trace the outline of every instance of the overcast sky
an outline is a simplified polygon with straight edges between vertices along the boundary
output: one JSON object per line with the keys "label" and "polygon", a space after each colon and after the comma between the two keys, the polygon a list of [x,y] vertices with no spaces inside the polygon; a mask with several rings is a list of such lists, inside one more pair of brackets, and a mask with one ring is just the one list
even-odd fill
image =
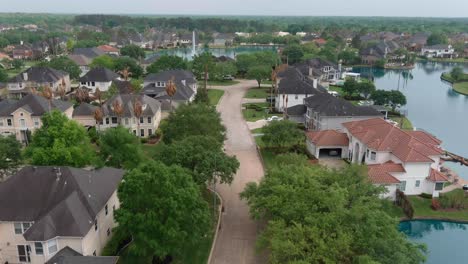
{"label": "overcast sky", "polygon": [[468,17],[468,0],[447,0],[443,1],[427,0],[393,0],[389,1],[375,0],[126,0],[29,0],[25,1],[9,0],[0,0],[0,12],[28,12],[67,13],[102,13],[125,14],[156,14],[235,15],[274,15],[297,16],[402,16],[425,17]]}

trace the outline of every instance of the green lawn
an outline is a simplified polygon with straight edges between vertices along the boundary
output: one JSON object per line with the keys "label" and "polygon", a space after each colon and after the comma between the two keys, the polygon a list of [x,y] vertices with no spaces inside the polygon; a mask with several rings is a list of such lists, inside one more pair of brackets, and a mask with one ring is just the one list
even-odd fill
{"label": "green lawn", "polygon": [[[236,80],[230,81],[232,80],[227,80],[225,81],[208,81],[208,86],[229,86],[234,85],[240,83],[239,81],[234,81]],[[205,86],[204,85],[204,81],[202,80],[198,82],[198,85],[201,87]]]}
{"label": "green lawn", "polygon": [[453,89],[457,92],[464,95],[468,95],[468,82],[461,82],[457,83],[454,83],[453,85]]}
{"label": "green lawn", "polygon": [[155,156],[156,154],[160,152],[162,147],[165,144],[162,142],[157,143],[159,144],[143,144],[142,147],[144,153],[146,157],[151,158]]}
{"label": "green lawn", "polygon": [[340,96],[344,96],[344,93],[342,87],[333,85],[329,85],[329,90],[332,91],[338,92]]}
{"label": "green lawn", "polygon": [[208,91],[208,95],[210,103],[210,105],[216,106],[218,103],[221,97],[223,96],[224,92],[225,91],[213,89],[209,89]]}
{"label": "green lawn", "polygon": [[402,118],[398,116],[389,116],[390,119],[398,123],[400,128],[401,127],[404,130],[413,130],[413,126],[411,122],[407,117],[403,117],[403,124],[401,124],[402,120]]}
{"label": "green lawn", "polygon": [[260,87],[262,88],[255,87],[250,89],[249,89],[245,96],[243,97],[248,98],[267,98],[270,94],[270,88]]}
{"label": "green lawn", "polygon": [[[281,114],[269,114],[268,115],[267,110],[269,110],[269,104],[265,102],[266,103],[254,103],[244,104],[245,109],[242,110],[244,118],[246,121],[253,122],[267,118],[271,116],[281,116]],[[248,109],[249,106],[254,106],[252,105],[256,105],[258,109]]]}
{"label": "green lawn", "polygon": [[413,206],[414,210],[414,217],[426,218],[443,219],[460,220],[464,220],[464,221],[468,220],[468,210],[456,210],[448,211],[442,210],[434,211],[431,207],[431,199],[426,199],[419,196],[408,196]]}
{"label": "green lawn", "polygon": [[256,134],[263,133],[263,128],[259,128],[251,130],[252,135],[253,134]]}
{"label": "green lawn", "polygon": [[383,210],[387,212],[390,216],[395,217],[400,219],[404,217],[405,217],[405,215],[401,207],[396,206],[392,201],[384,199],[382,199],[382,204]]}
{"label": "green lawn", "polygon": [[39,61],[24,61],[24,67],[23,67],[20,69],[10,69],[6,70],[6,74],[7,73],[9,78],[11,78],[17,75],[23,71],[39,63]]}

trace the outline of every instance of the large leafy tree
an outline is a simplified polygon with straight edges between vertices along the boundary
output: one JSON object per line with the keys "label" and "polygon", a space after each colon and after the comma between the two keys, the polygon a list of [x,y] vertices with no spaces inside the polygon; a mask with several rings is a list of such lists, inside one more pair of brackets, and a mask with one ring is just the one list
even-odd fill
{"label": "large leafy tree", "polygon": [[115,62],[113,58],[107,55],[102,55],[93,59],[93,60],[90,66],[94,68],[97,67],[102,67],[110,69],[115,70]]}
{"label": "large leafy tree", "polygon": [[343,91],[346,95],[351,96],[358,91],[358,84],[354,78],[347,78],[342,88]]}
{"label": "large leafy tree", "polygon": [[196,183],[203,185],[216,179],[223,183],[231,183],[235,174],[239,167],[239,163],[235,157],[228,156],[223,152],[221,143],[210,137],[201,135],[199,136],[190,136],[180,141],[177,141],[168,145],[163,145],[162,149],[155,158],[155,160],[159,160],[168,165],[173,164],[177,164],[188,169],[193,173],[193,177]]}
{"label": "large leafy tree", "polygon": [[128,45],[122,48],[120,51],[123,56],[127,56],[137,60],[139,60],[145,57],[145,51],[137,45],[131,44],[132,45]]}
{"label": "large leafy tree", "polygon": [[247,74],[247,78],[256,80],[258,84],[258,87],[260,87],[263,80],[265,80],[269,78],[271,74],[271,67],[263,65],[257,65],[259,66],[255,66],[248,69]]}
{"label": "large leafy tree", "polygon": [[205,73],[206,71],[209,75],[214,70],[215,66],[215,62],[212,54],[208,52],[204,52],[204,53],[197,55],[193,58],[192,65],[192,70],[196,77],[200,79],[204,79],[205,77]]}
{"label": "large leafy tree", "polygon": [[77,79],[80,77],[81,71],[78,65],[73,61],[69,58],[64,56],[59,56],[61,57],[56,57],[49,61],[50,62],[43,63],[43,66],[51,67],[51,68],[69,73],[71,79]]}
{"label": "large leafy tree", "polygon": [[458,81],[462,79],[464,75],[463,68],[459,66],[456,66],[458,67],[454,67],[450,72],[450,74],[451,78],[455,81]]}
{"label": "large leafy tree", "polygon": [[275,148],[281,151],[289,149],[300,144],[304,141],[304,135],[302,131],[298,128],[296,123],[286,120],[282,121],[273,121],[263,128],[263,135],[262,139],[266,146],[271,148]]}
{"label": "large leafy tree", "polygon": [[425,258],[423,254],[425,248],[408,241],[404,234],[397,230],[398,219],[390,217],[383,209],[379,194],[383,191],[383,187],[376,187],[368,181],[363,168],[359,167],[349,167],[343,170],[335,171],[317,166],[295,164],[282,164],[269,171],[266,177],[259,184],[253,183],[248,184],[241,197],[249,203],[252,218],[267,220],[267,225],[258,242],[260,248],[269,251],[270,263],[421,263]]}
{"label": "large leafy tree", "polygon": [[99,154],[107,166],[119,168],[131,169],[136,167],[143,161],[143,155],[139,138],[132,134],[125,128],[119,125],[118,127],[106,130],[100,137],[100,150]]}
{"label": "large leafy tree", "polygon": [[154,62],[149,66],[147,67],[146,71],[149,73],[157,73],[162,71],[180,69],[185,70],[189,67],[187,61],[182,58],[177,56],[164,55],[157,59],[159,60]]}
{"label": "large leafy tree", "polygon": [[427,44],[430,45],[447,44],[448,42],[448,37],[443,33],[435,32],[437,33],[433,33],[428,37],[427,42]]}
{"label": "large leafy tree", "polygon": [[222,143],[225,138],[225,128],[221,123],[220,115],[214,108],[204,104],[192,104],[188,105],[182,105],[175,111],[171,113],[167,119],[167,121],[160,125],[163,133],[163,141],[166,143],[171,143],[175,141],[181,140],[189,136],[198,135],[210,136],[215,140],[214,142]]}
{"label": "large leafy tree", "polygon": [[8,75],[4,69],[0,67],[0,82],[4,82],[8,81]]}
{"label": "large leafy tree", "polygon": [[374,104],[379,105],[391,105],[393,112],[398,106],[402,106],[406,105],[407,101],[405,95],[399,91],[395,90],[388,91],[382,90],[377,90],[373,92],[372,93],[370,97],[374,102]]}
{"label": "large leafy tree", "polygon": [[193,181],[189,172],[178,166],[167,166],[157,162],[148,162],[126,173],[124,180],[119,187],[118,194],[121,206],[116,212],[116,219],[120,228],[130,233],[133,239],[129,247],[130,253],[144,257],[155,257],[163,260],[166,256],[176,256],[186,247],[194,246],[206,235],[209,229],[209,215],[208,206],[201,196],[200,189]]}
{"label": "large leafy tree", "polygon": [[42,116],[42,127],[35,131],[32,137],[32,141],[26,150],[26,156],[31,159],[31,164],[38,165],[73,166],[76,167],[82,167],[95,163],[95,153],[85,129],[75,121],[70,120],[63,114],[55,110]]}
{"label": "large leafy tree", "polygon": [[285,60],[291,65],[295,63],[300,62],[304,54],[302,49],[301,46],[297,45],[289,45],[291,46],[287,46],[283,51],[283,55],[285,56]]}
{"label": "large leafy tree", "polygon": [[0,136],[0,169],[7,169],[13,167],[15,167],[20,162],[22,158],[21,153],[21,145],[16,139],[14,135],[6,137]]}
{"label": "large leafy tree", "polygon": [[139,66],[135,60],[129,57],[119,57],[114,60],[115,65],[114,69],[118,72],[119,71],[123,71],[127,69],[131,72],[131,74],[132,78],[138,78],[142,76],[143,75],[143,71],[142,67]]}
{"label": "large leafy tree", "polygon": [[375,91],[376,89],[375,84],[369,81],[363,81],[356,84],[358,85],[356,86],[357,90],[358,93],[363,95],[365,99],[368,99],[371,93]]}

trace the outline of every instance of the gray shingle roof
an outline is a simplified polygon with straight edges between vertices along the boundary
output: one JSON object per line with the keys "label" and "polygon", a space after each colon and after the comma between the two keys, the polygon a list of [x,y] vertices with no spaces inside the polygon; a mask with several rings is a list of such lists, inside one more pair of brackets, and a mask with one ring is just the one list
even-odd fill
{"label": "gray shingle roof", "polygon": [[114,256],[85,256],[67,246],[66,246],[54,255],[50,260],[45,263],[48,264],[114,264],[118,262],[118,257]]}
{"label": "gray shingle roof", "polygon": [[112,84],[116,86],[119,92],[119,94],[129,94],[133,93],[134,88],[130,81],[118,80],[116,79],[115,81],[114,79]]}
{"label": "gray shingle roof", "polygon": [[280,79],[278,86],[278,90],[279,94],[301,94],[310,95],[317,92],[317,89],[315,89],[311,80],[299,72],[299,70],[293,67],[289,67],[278,75]]}
{"label": "gray shingle roof", "polygon": [[68,236],[81,237],[85,236],[91,227],[97,214],[104,206],[117,188],[124,174],[123,170],[111,168],[106,168],[90,171],[75,168],[43,166],[36,167],[28,166],[22,169],[15,175],[0,184],[0,221],[29,221],[34,223],[23,235],[27,241],[44,241],[59,236]]}
{"label": "gray shingle roof", "polygon": [[307,107],[312,109],[318,112],[323,116],[381,116],[382,114],[374,109],[370,107],[356,106],[345,100],[340,98],[335,97],[325,92],[319,92],[305,99],[304,102]]}
{"label": "gray shingle roof", "polygon": [[118,94],[106,101],[102,108],[103,110],[104,116],[115,116],[113,110],[113,103],[115,100],[119,100],[123,108],[124,112],[122,117],[134,117],[134,112],[133,108],[134,102],[138,100],[144,107],[142,116],[154,116],[157,112],[161,110],[161,104],[155,99],[145,95],[127,94]]}
{"label": "gray shingle roof", "polygon": [[95,111],[97,108],[98,107],[87,103],[81,103],[79,106],[74,109],[73,113],[73,117],[78,116],[93,116]]}
{"label": "gray shingle roof", "polygon": [[[39,83],[46,83],[55,82],[63,78],[69,74],[59,70],[57,70],[47,67],[30,67],[30,68],[19,74],[9,80],[10,83],[15,83],[20,82],[31,81]],[[28,74],[27,75],[27,80],[24,79],[24,73]]]}
{"label": "gray shingle roof", "polygon": [[91,48],[76,48],[74,49],[72,54],[75,55],[82,55],[91,59],[103,55],[105,55],[105,52],[104,52],[99,49],[95,47]]}
{"label": "gray shingle roof", "polygon": [[[32,116],[41,116],[45,113],[49,111],[49,102],[44,97],[34,94],[29,94],[17,101],[12,100],[8,100],[7,102],[2,101],[5,106],[0,103],[0,116],[8,116],[18,109],[22,108],[31,113]],[[55,109],[63,112],[72,107],[72,103],[60,100],[53,99],[51,102],[51,109],[53,110]]]}
{"label": "gray shingle roof", "polygon": [[192,88],[187,85],[196,84],[196,80],[192,72],[184,70],[170,70],[168,71],[164,71],[156,74],[152,74],[148,75],[145,79],[145,83],[151,82],[150,84],[145,86],[142,93],[161,100],[170,99],[166,92],[165,87],[156,87],[155,82],[168,82],[173,76],[177,88],[176,93],[173,98],[173,100],[178,101],[186,101],[190,99],[193,95],[195,93]]}
{"label": "gray shingle roof", "polygon": [[118,74],[106,68],[102,67],[97,67],[92,69],[79,79],[80,82],[110,82],[120,77]]}

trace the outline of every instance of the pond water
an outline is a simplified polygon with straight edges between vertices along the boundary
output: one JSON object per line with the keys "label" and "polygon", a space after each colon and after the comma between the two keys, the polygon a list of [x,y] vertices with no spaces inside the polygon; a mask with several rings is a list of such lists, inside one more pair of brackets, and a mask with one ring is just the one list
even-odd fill
{"label": "pond water", "polygon": [[[235,58],[238,54],[255,52],[260,51],[272,51],[276,52],[278,47],[276,46],[261,46],[248,45],[244,46],[240,46],[229,48],[196,48],[195,54],[199,54],[207,51],[212,53],[215,57],[226,56],[231,58]],[[159,50],[152,54],[149,54],[148,57],[155,55],[153,54],[166,55],[175,55],[186,59],[191,60],[194,54],[191,47],[189,48],[180,48]]]}
{"label": "pond water", "polygon": [[457,264],[468,263],[468,252],[467,248],[468,240],[468,225],[458,223],[433,220],[416,220],[414,221],[409,221],[401,222],[399,226],[399,230],[405,233],[411,241],[418,243],[422,243],[426,244],[428,250],[427,261],[428,264],[437,264],[444,263]]}
{"label": "pond water", "polygon": [[[442,145],[446,150],[468,158],[468,96],[461,95],[452,90],[451,85],[441,80],[440,77],[443,72],[448,72],[457,65],[464,67],[465,71],[468,71],[468,65],[449,63],[443,63],[425,62],[423,63],[417,63],[415,68],[411,70],[385,70],[373,68],[355,68],[354,71],[373,76],[377,89],[394,90],[399,90],[407,96],[407,105],[402,109],[416,128],[425,130],[434,135],[443,141]],[[459,173],[460,176],[468,180],[468,168],[457,164],[448,162],[447,165]]]}

